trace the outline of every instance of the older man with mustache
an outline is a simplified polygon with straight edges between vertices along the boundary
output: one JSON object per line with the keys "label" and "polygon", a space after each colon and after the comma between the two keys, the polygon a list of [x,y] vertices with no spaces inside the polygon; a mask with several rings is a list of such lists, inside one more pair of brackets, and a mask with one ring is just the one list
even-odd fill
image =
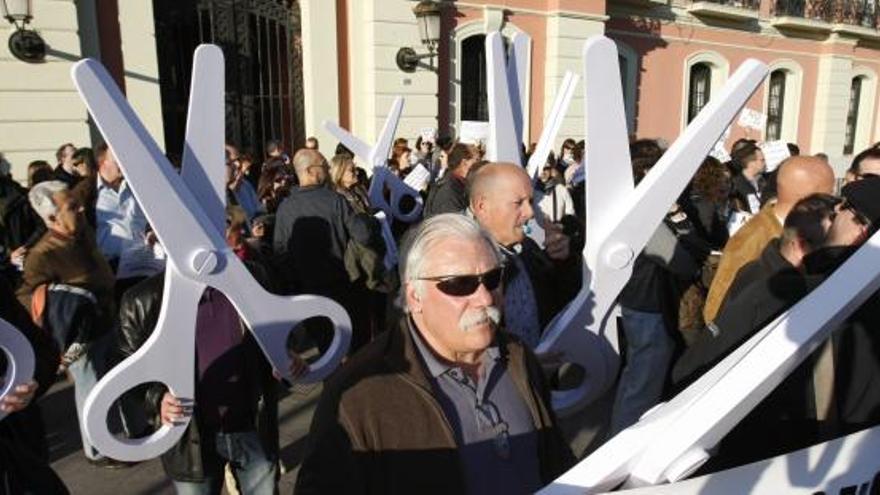
{"label": "older man with mustache", "polygon": [[403,252],[401,267],[406,312],[398,328],[383,335],[359,352],[327,383],[312,425],[309,448],[298,477],[296,493],[531,493],[560,475],[574,461],[570,451],[560,436],[539,365],[530,350],[500,328],[503,270],[502,257],[491,238],[474,220],[459,214],[442,214],[427,220],[411,232]]}

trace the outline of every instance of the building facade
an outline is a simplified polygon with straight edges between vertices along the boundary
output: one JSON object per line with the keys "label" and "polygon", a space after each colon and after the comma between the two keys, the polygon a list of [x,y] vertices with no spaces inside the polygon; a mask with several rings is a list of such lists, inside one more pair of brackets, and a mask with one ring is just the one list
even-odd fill
{"label": "building facade", "polygon": [[[497,30],[509,38],[519,31],[529,36],[528,86],[524,90],[524,143],[536,142],[566,70],[581,73],[582,42],[592,35],[605,34],[617,42],[628,123],[632,136],[674,139],[747,57],[769,64],[772,73],[746,106],[767,116],[762,130],[732,126],[729,142],[740,137],[796,142],[805,153],[827,153],[840,172],[852,154],[880,139],[880,37],[878,0],[469,0],[444,2],[438,57],[423,60],[414,73],[401,72],[394,59],[401,46],[423,51],[411,0],[34,0],[34,26],[51,47],[44,64],[28,64],[15,60],[0,42],[0,64],[8,76],[0,80],[0,146],[20,179],[30,159],[54,160],[54,150],[64,141],[86,146],[99,139],[69,79],[69,66],[83,55],[98,58],[108,67],[158,143],[174,156],[182,145],[192,48],[202,41],[220,44],[227,58],[227,138],[258,155],[267,139],[278,139],[293,149],[308,135],[316,135],[327,153],[336,141],[321,128],[324,120],[334,120],[368,142],[376,137],[395,95],[407,98],[397,135],[415,138],[423,128],[436,128],[440,134],[454,134],[463,120],[486,120],[484,35]],[[584,139],[582,90],[577,91],[557,139]]]}

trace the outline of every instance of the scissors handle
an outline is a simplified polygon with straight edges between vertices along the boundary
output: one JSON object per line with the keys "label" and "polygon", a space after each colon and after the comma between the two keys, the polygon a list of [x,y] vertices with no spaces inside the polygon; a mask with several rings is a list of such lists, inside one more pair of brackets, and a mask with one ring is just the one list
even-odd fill
{"label": "scissors handle", "polygon": [[350,317],[341,305],[329,298],[315,295],[281,296],[269,293],[256,282],[243,263],[232,252],[227,252],[225,268],[215,275],[209,275],[204,279],[207,284],[222,291],[232,303],[253,334],[264,354],[278,373],[290,381],[294,380],[290,372],[292,359],[288,351],[287,338],[292,329],[305,330],[297,327],[302,321],[316,317],[328,318],[334,326],[333,340],[324,355],[311,365],[307,373],[295,380],[308,383],[321,381],[336,369],[347,352],[350,344],[352,330]]}
{"label": "scissors handle", "polygon": [[[0,382],[0,400],[18,386],[26,383],[32,379],[35,367],[35,359],[33,350],[30,343],[23,334],[8,322],[0,318],[0,348],[7,357],[7,364],[6,371]],[[0,422],[6,416],[6,412],[0,411]]]}
{"label": "scissors handle", "polygon": [[[387,216],[392,216],[405,223],[412,223],[420,217],[423,205],[423,200],[420,194],[397,177],[385,166],[376,166],[369,191],[371,205],[382,210]],[[403,213],[400,207],[400,203],[406,196],[413,199],[415,205],[412,210],[407,213]],[[384,189],[386,185],[390,191],[390,205],[384,196]]]}
{"label": "scissors handle", "polygon": [[169,449],[179,441],[189,422],[189,416],[173,426],[163,425],[148,437],[136,439],[120,438],[110,432],[107,425],[108,413],[115,402],[127,391],[141,384],[159,382],[167,386],[171,393],[182,401],[191,401],[194,397],[195,342],[196,308],[205,288],[204,284],[192,281],[180,275],[170,259],[165,276],[165,285],[162,305],[155,329],[145,343],[133,354],[125,359],[104,376],[93,389],[86,399],[83,412],[85,434],[98,451],[111,458],[129,462],[135,462],[157,457]]}

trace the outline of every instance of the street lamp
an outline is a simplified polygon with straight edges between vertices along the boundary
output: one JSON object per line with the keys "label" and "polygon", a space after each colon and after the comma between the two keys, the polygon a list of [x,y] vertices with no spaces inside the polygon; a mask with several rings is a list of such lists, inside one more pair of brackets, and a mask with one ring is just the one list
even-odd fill
{"label": "street lamp", "polygon": [[31,63],[42,62],[46,55],[46,45],[44,41],[35,31],[27,29],[27,25],[33,17],[31,0],[0,0],[0,14],[15,26],[16,30],[9,38],[8,45],[11,53],[20,60]]}
{"label": "street lamp", "polygon": [[441,8],[439,3],[434,0],[422,0],[412,9],[418,22],[419,33],[422,44],[428,48],[428,54],[418,54],[413,48],[407,47],[400,48],[396,56],[396,62],[401,71],[410,73],[415,72],[420,60],[435,57],[440,38]]}

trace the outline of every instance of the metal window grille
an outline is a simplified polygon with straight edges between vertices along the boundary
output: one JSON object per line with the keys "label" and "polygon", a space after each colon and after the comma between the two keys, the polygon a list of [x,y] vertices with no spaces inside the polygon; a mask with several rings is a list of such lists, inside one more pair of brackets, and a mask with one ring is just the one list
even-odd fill
{"label": "metal window grille", "polygon": [[690,78],[688,102],[688,122],[692,121],[700,111],[708,102],[711,96],[711,68],[708,64],[702,63],[698,63],[691,67],[690,72]]}
{"label": "metal window grille", "polygon": [[852,80],[848,110],[846,124],[844,147],[843,151],[844,155],[849,155],[853,153],[855,141],[855,134],[857,129],[859,109],[861,95],[862,77],[857,77]]}
{"label": "metal window grille", "polygon": [[767,141],[779,140],[781,136],[782,125],[784,108],[786,73],[780,69],[772,73],[770,77],[768,100],[767,122],[766,127],[765,137]]}
{"label": "metal window grille", "polygon": [[154,9],[166,143],[168,154],[180,156],[184,133],[193,51],[199,43],[214,43],[222,48],[226,59],[226,139],[261,156],[267,140],[277,139],[285,146],[293,148],[302,146],[304,129],[302,79],[302,53],[300,35],[300,10],[297,2],[288,0],[190,0],[186,1],[154,0]]}

